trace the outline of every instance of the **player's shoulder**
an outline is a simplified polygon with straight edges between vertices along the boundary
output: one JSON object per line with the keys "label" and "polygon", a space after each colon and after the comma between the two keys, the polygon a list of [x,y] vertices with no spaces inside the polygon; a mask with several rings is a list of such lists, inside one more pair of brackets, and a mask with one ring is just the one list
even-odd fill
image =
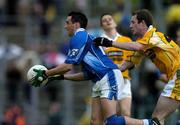
{"label": "player's shoulder", "polygon": [[79,44],[79,42],[84,41],[87,39],[88,34],[84,29],[83,31],[79,31],[74,34],[71,38],[71,41],[74,42],[75,41],[77,45],[77,41]]}
{"label": "player's shoulder", "polygon": [[76,32],[74,36],[77,38],[77,37],[81,37],[89,35],[88,34],[86,30],[81,30],[77,32]]}
{"label": "player's shoulder", "polygon": [[121,35],[121,37],[120,35],[117,39],[118,42],[131,42],[132,40],[130,37]]}

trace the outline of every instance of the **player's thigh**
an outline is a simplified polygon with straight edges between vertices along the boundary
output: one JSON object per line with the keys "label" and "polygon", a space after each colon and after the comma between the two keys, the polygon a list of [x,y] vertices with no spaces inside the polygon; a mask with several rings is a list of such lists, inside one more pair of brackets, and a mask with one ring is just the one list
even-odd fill
{"label": "player's thigh", "polygon": [[117,114],[119,115],[126,116],[130,116],[131,114],[131,101],[132,103],[131,99],[132,101],[131,97],[128,97],[121,100],[118,100],[117,107]]}
{"label": "player's thigh", "polygon": [[101,120],[103,123],[103,116],[102,109],[100,101],[100,98],[96,97],[97,98],[92,98],[92,106],[91,117],[91,121],[94,122],[98,122],[98,124]]}
{"label": "player's thigh", "polygon": [[119,90],[120,91],[119,94],[118,102],[117,107],[117,112],[119,115],[130,116],[131,112],[131,101],[132,97],[131,86],[130,80],[126,78],[124,78],[124,82],[123,89]]}
{"label": "player's thigh", "polygon": [[180,105],[180,101],[177,101],[177,100],[162,96],[160,96],[158,100],[157,104],[154,111],[152,115],[152,117],[156,117],[161,121],[163,121],[165,118],[166,117],[171,113],[175,111]]}
{"label": "player's thigh", "polygon": [[108,117],[113,115],[116,114],[116,102],[115,104],[114,100],[110,100],[106,98],[101,98],[101,105],[103,113],[105,119],[108,118]]}

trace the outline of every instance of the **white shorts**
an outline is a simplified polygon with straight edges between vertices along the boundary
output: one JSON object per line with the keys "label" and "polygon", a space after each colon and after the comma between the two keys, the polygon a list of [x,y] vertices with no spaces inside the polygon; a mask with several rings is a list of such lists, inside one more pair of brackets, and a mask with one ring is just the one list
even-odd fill
{"label": "white shorts", "polygon": [[119,96],[122,89],[123,89],[124,85],[124,81],[121,71],[117,69],[116,69],[114,70],[113,70],[107,73],[101,80],[96,82],[93,87],[92,90],[92,97],[109,98],[107,99],[113,100],[111,99],[119,100],[120,98]]}
{"label": "white shorts", "polygon": [[172,80],[169,80],[167,84],[165,86],[161,94],[161,96],[169,97],[170,98],[180,101],[180,78],[177,78],[177,74],[175,74]]}
{"label": "white shorts", "polygon": [[118,91],[120,91],[119,94],[119,98],[118,96],[119,100],[121,100],[125,98],[131,98],[132,97],[131,86],[130,80],[126,78],[124,78],[124,82],[123,89]]}

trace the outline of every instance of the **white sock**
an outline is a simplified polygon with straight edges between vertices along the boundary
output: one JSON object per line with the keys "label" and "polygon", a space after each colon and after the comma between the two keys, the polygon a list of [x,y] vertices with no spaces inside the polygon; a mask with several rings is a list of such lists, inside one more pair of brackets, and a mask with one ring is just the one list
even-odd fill
{"label": "white sock", "polygon": [[143,119],[143,125],[149,125],[149,121],[147,119]]}

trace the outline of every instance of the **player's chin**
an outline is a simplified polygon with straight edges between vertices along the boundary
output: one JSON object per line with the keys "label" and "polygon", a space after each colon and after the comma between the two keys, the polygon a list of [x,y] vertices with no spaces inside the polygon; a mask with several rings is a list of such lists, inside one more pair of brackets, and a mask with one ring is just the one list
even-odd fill
{"label": "player's chin", "polygon": [[130,29],[131,33],[134,35],[135,34],[134,30]]}
{"label": "player's chin", "polygon": [[69,33],[68,32],[68,36],[71,37],[75,34]]}
{"label": "player's chin", "polygon": [[131,34],[136,36],[138,34],[134,31],[130,32],[133,33]]}
{"label": "player's chin", "polygon": [[67,29],[66,28],[67,34],[70,38],[72,35],[71,31]]}

